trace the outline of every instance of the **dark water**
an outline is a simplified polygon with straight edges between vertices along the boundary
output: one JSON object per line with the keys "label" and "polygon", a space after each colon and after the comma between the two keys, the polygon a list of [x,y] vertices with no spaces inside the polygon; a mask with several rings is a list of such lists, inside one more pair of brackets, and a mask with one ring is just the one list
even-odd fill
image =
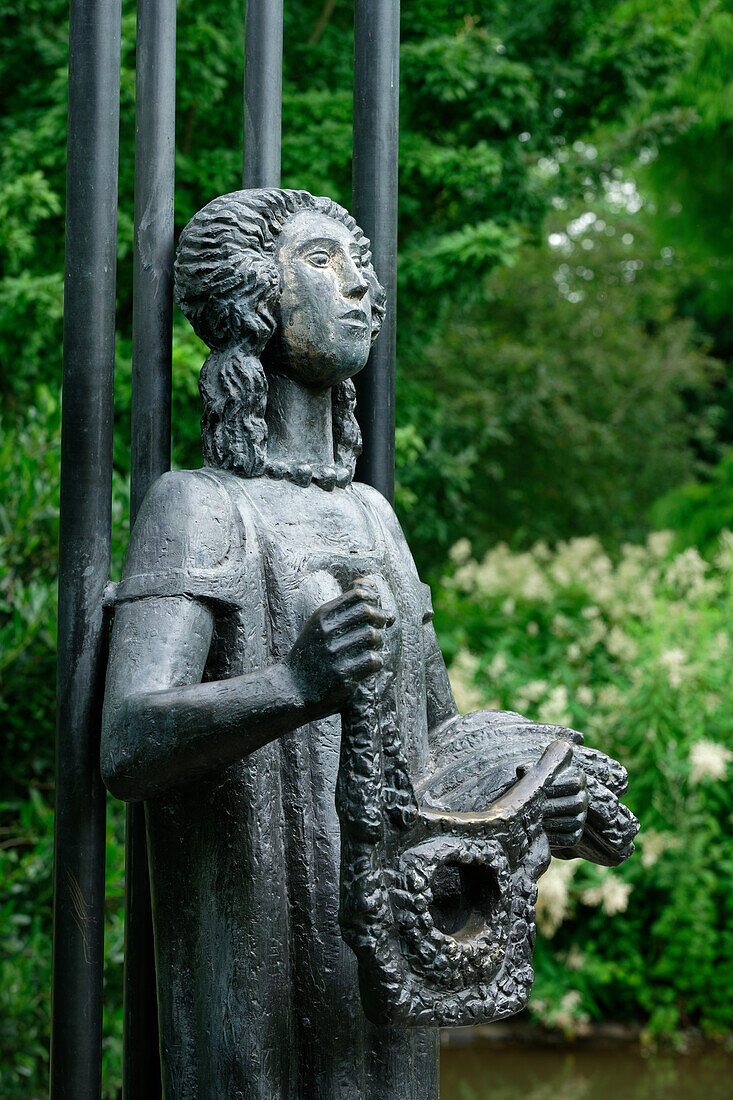
{"label": "dark water", "polygon": [[448,1046],[441,1051],[441,1100],[733,1100],[733,1057],[720,1051],[690,1055],[657,1054],[644,1057],[636,1047],[597,1049],[591,1047],[531,1049],[517,1046],[502,1049]]}

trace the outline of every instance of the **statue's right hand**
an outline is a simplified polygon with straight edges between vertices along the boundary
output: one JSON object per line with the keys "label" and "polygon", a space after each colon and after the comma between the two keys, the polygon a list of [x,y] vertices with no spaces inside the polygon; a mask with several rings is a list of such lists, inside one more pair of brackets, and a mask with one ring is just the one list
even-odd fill
{"label": "statue's right hand", "polygon": [[288,665],[297,679],[306,700],[319,706],[325,714],[335,712],[350,696],[358,683],[381,668],[386,616],[379,606],[377,593],[368,582],[359,582],[342,595],[318,608],[306,622],[286,659]]}

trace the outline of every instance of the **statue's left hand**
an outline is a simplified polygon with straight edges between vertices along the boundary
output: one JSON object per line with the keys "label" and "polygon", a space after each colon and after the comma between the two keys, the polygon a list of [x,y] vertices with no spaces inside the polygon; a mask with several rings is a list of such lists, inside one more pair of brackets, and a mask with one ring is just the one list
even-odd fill
{"label": "statue's left hand", "polygon": [[638,829],[636,818],[620,800],[627,786],[627,775],[623,766],[605,754],[584,745],[582,734],[567,728],[535,723],[514,712],[480,711],[455,719],[448,727],[434,754],[434,771],[419,784],[417,793],[421,801],[435,803],[455,811],[480,810],[499,798],[526,769],[537,762],[549,744],[560,739],[573,748],[571,761],[546,789],[547,801],[543,824],[553,855],[567,859],[579,857],[604,865],[614,866],[626,860],[633,850],[633,839]]}

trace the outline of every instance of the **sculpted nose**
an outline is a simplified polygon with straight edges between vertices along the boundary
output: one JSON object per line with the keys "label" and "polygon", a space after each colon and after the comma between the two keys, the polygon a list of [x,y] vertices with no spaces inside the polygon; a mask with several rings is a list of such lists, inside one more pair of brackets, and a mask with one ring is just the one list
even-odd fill
{"label": "sculpted nose", "polygon": [[364,279],[361,271],[355,264],[351,263],[344,273],[344,286],[343,293],[346,298],[360,300],[364,297],[368,290],[368,285]]}
{"label": "sculpted nose", "polygon": [[352,298],[357,300],[361,300],[367,292],[368,288],[367,284],[361,278],[358,283],[356,283],[351,287],[346,290],[345,295],[348,298]]}

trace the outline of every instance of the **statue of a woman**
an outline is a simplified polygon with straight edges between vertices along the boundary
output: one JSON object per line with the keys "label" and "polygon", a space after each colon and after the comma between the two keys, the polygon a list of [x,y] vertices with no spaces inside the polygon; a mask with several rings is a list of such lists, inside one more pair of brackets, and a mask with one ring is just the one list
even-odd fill
{"label": "statue of a woman", "polygon": [[[335,806],[342,710],[388,666],[393,746],[421,797],[469,811],[492,803],[558,738],[568,742],[563,760],[546,779],[535,811],[537,835],[557,853],[617,863],[632,849],[633,820],[615,798],[624,786],[623,768],[581,747],[579,734],[532,724],[511,714],[458,717],[431,621],[430,591],[420,581],[395,515],[377,491],[351,482],[360,443],[352,378],[364,366],[384,313],[384,295],[371,264],[369,243],[343,207],[299,191],[259,190],[220,196],[197,213],[182,234],[176,261],[176,301],[211,351],[201,373],[203,469],[168,473],[153,484],[135,524],[118,593],[104,711],[102,770],[109,789],[123,800],[145,800],[153,897],[161,1038],[166,1100],[427,1100],[438,1095],[438,1029],[378,1026],[362,1012],[355,960],[339,929],[340,829]],[[615,815],[616,833],[604,846],[602,825]],[[594,790],[601,810],[593,829]]]}

